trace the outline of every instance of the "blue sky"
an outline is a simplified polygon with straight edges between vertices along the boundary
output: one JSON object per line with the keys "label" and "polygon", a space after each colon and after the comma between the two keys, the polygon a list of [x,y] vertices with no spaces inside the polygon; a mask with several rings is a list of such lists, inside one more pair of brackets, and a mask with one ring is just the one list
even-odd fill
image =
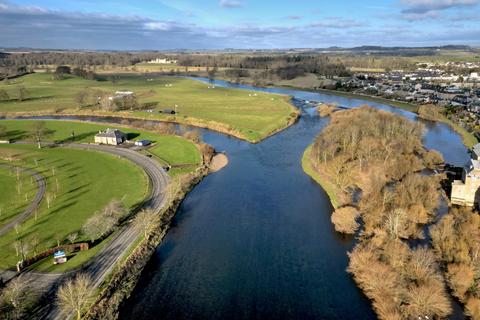
{"label": "blue sky", "polygon": [[452,44],[465,44],[480,47],[480,0],[372,0],[354,1],[338,0],[334,1],[302,0],[289,1],[277,0],[152,0],[148,1],[102,0],[56,0],[0,0],[0,46],[11,47],[21,46],[43,48],[140,50],[149,49],[165,50],[169,49],[276,48],[304,48],[338,46],[345,47],[366,45],[401,46],[422,46]]}

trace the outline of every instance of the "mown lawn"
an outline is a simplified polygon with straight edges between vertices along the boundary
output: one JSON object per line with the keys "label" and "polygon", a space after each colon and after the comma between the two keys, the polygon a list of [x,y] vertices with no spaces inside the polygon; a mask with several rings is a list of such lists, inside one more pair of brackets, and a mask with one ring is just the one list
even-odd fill
{"label": "mown lawn", "polygon": [[[161,135],[151,132],[128,128],[118,127],[121,130],[128,134],[136,140],[146,139],[150,140],[155,144],[148,150],[169,165],[198,164],[201,162],[201,155],[195,144],[188,140],[178,136]],[[94,135],[100,130],[104,130],[108,125],[71,121],[44,121],[46,128],[50,130],[51,135],[46,137],[45,140],[72,142],[72,130],[75,134],[75,142],[90,143],[94,143]],[[36,120],[1,120],[0,124],[6,127],[6,134],[3,138],[15,140],[32,140],[29,133]]]}
{"label": "mown lawn", "polygon": [[[1,226],[7,223],[18,214],[22,213],[30,204],[38,189],[35,181],[31,179],[30,175],[20,172],[19,173],[19,177],[17,180],[17,174],[16,170],[0,166],[0,226]],[[0,164],[4,163],[1,160]]]}
{"label": "mown lawn", "polygon": [[[168,119],[176,122],[201,124],[213,128],[221,126],[240,133],[243,137],[251,141],[258,141],[272,133],[287,126],[295,115],[296,109],[290,104],[287,96],[218,87],[213,88],[206,83],[184,78],[131,75],[123,75],[114,82],[89,80],[71,76],[63,80],[52,80],[51,74],[32,74],[10,81],[9,84],[1,83],[0,89],[5,89],[11,98],[9,101],[0,102],[0,112],[32,112],[39,111],[51,113],[61,110],[72,112],[85,112],[85,108],[81,111],[74,98],[79,91],[85,89],[96,90],[104,94],[111,94],[117,90],[133,90],[141,103],[154,102],[158,103],[154,113],[150,113],[142,111],[125,111],[121,113],[125,116],[129,114],[137,117],[148,118]],[[28,92],[26,101],[17,101],[17,92],[20,85],[24,86]],[[176,104],[178,113],[176,116],[164,115],[157,112],[166,108],[174,109]]]}
{"label": "mown lawn", "polygon": [[[19,259],[16,255],[14,247],[14,241],[22,241],[27,244],[29,256],[56,245],[57,240],[65,244],[68,235],[74,232],[80,232],[79,240],[87,240],[80,233],[81,227],[89,217],[95,214],[114,198],[121,199],[127,208],[131,208],[139,203],[145,198],[148,187],[147,180],[142,170],[126,160],[104,153],[63,148],[44,148],[39,150],[33,145],[0,145],[0,155],[4,148],[8,153],[18,149],[19,155],[15,162],[22,166],[33,167],[47,179],[47,192],[55,196],[52,200],[50,208],[47,208],[46,198],[43,199],[36,222],[33,216],[23,223],[18,230],[12,230],[0,238],[0,269],[13,268]],[[69,268],[77,267],[76,263],[83,263],[83,259],[77,259],[68,264]],[[34,238],[38,239],[38,245],[34,246]]]}

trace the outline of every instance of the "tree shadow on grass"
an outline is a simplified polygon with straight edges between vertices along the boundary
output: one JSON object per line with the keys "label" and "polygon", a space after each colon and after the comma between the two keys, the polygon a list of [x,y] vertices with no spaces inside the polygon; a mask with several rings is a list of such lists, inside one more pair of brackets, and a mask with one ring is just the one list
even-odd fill
{"label": "tree shadow on grass", "polygon": [[69,143],[82,141],[90,137],[95,137],[93,136],[99,132],[96,131],[90,131],[92,132],[88,132],[77,135],[72,136],[64,138],[65,139],[56,140],[55,142],[59,144]]}
{"label": "tree shadow on grass", "polygon": [[76,201],[73,201],[66,203],[51,211],[50,211],[48,215],[52,215],[57,213],[65,209],[67,209],[73,206],[78,202]]}
{"label": "tree shadow on grass", "polygon": [[15,141],[22,140],[30,137],[30,135],[27,131],[21,130],[13,130],[9,131],[6,131],[4,135],[1,137]]}

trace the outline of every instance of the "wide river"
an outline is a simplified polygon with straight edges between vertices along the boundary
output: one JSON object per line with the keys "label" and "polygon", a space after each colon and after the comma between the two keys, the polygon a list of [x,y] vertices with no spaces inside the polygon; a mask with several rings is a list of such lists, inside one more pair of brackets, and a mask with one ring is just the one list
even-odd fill
{"label": "wide river", "polygon": [[[316,111],[297,101],[295,105],[303,111],[298,123],[258,144],[253,144],[205,130],[203,139],[218,150],[226,151],[230,162],[226,168],[208,176],[187,196],[175,217],[172,227],[147,266],[132,296],[121,309],[120,319],[375,319],[370,302],[356,286],[352,278],[346,271],[348,260],[347,253],[354,245],[353,238],[340,235],[334,231],[330,218],[333,208],[327,196],[320,186],[302,172],[301,159],[305,149],[328,122],[328,118],[320,118]],[[426,123],[425,145],[441,152],[447,162],[459,166],[467,163],[468,153],[459,136],[449,126],[439,123]],[[327,94],[285,89],[259,88],[216,81],[214,85],[256,90],[290,95],[298,99],[337,103],[345,107],[354,107],[364,104],[395,112],[415,120],[415,114],[377,103]],[[463,318],[456,304],[456,318]]]}

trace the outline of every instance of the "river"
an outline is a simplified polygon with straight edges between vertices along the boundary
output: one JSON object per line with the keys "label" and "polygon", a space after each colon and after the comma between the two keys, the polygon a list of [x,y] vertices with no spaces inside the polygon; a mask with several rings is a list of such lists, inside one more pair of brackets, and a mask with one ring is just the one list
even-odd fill
{"label": "river", "polygon": [[[353,238],[336,233],[329,218],[333,209],[323,189],[302,172],[301,163],[303,151],[328,122],[328,118],[320,118],[315,111],[296,101],[297,106],[303,111],[298,123],[258,144],[252,144],[204,129],[203,136],[205,141],[228,154],[229,164],[226,168],[205,178],[185,199],[175,217],[172,227],[146,267],[130,299],[122,306],[120,319],[368,319],[376,319],[370,302],[357,287],[346,270],[348,262],[347,252],[353,248]],[[458,134],[445,124],[427,122],[424,142],[427,147],[440,151],[447,162],[459,166],[468,162],[468,154]],[[274,88],[258,88],[215,81],[215,85],[251,89],[290,95],[299,99],[338,103],[342,106],[351,107],[366,104],[401,114],[411,119],[417,118],[412,113],[378,103],[320,93]],[[454,318],[464,318],[457,304]]]}

